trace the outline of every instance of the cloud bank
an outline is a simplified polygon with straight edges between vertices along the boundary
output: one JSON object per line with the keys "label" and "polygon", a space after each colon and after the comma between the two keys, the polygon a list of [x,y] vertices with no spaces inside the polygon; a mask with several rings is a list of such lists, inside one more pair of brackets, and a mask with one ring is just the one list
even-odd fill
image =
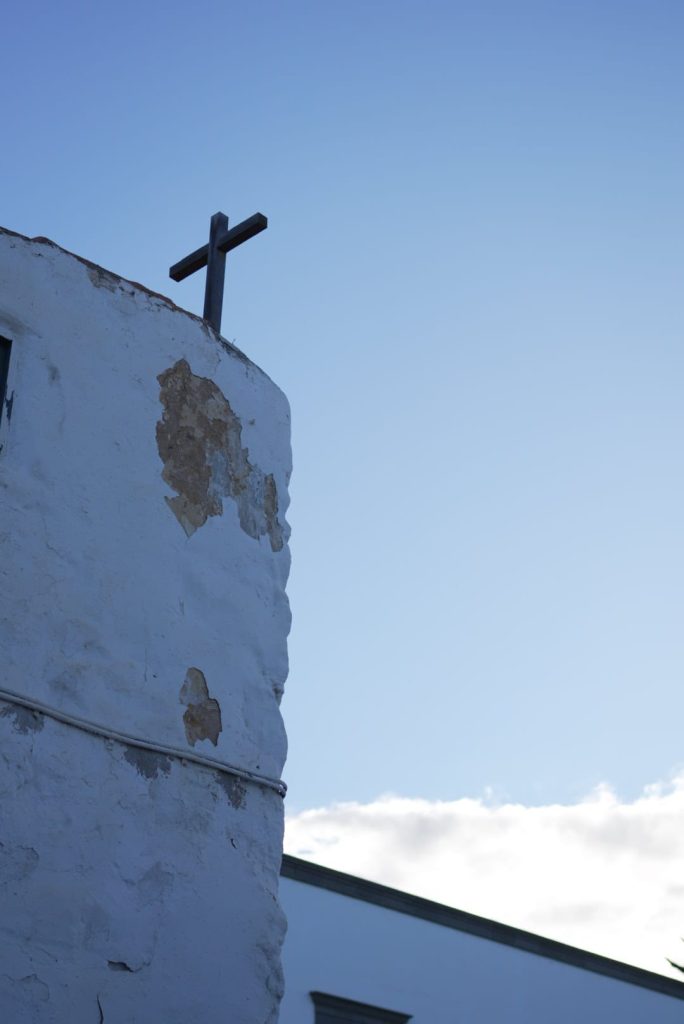
{"label": "cloud bank", "polygon": [[684,976],[668,966],[666,956],[684,964],[684,827],[684,778],[683,774],[668,784],[649,785],[633,803],[620,802],[610,788],[603,785],[578,804],[529,807],[517,804],[492,805],[478,798],[441,802],[385,796],[369,804],[346,803],[305,811],[287,818],[285,852],[593,951],[683,980]]}

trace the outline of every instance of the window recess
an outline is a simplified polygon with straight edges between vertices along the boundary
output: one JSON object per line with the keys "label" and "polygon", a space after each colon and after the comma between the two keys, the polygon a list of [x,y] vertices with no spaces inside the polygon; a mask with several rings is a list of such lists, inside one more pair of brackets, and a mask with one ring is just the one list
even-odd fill
{"label": "window recess", "polygon": [[319,992],[311,992],[310,995],[315,1007],[315,1024],[407,1024],[412,1016],[363,1003]]}

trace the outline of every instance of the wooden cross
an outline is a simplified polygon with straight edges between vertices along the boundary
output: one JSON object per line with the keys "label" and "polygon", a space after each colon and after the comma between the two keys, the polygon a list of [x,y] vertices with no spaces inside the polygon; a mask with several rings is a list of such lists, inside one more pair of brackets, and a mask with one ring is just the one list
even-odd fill
{"label": "wooden cross", "polygon": [[268,224],[267,218],[261,213],[257,213],[229,230],[227,216],[220,212],[212,216],[210,224],[210,236],[209,243],[196,250],[170,268],[169,275],[174,281],[180,281],[206,266],[207,270],[205,289],[204,319],[220,334],[224,285],[226,256],[228,252],[267,228]]}

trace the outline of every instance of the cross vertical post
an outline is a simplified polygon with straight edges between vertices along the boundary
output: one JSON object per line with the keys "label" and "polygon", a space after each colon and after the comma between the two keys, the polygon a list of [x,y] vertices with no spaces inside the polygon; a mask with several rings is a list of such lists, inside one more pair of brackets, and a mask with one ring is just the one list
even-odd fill
{"label": "cross vertical post", "polygon": [[220,250],[218,246],[219,239],[228,231],[228,217],[219,211],[211,217],[205,290],[204,311],[203,316],[218,333],[220,333],[225,275],[226,253]]}
{"label": "cross vertical post", "polygon": [[204,318],[216,332],[220,334],[225,273],[226,254],[265,229],[268,225],[267,217],[258,212],[229,230],[227,216],[220,212],[212,216],[210,224],[210,243],[192,252],[170,268],[169,275],[174,281],[180,281],[204,267],[207,267],[205,291]]}

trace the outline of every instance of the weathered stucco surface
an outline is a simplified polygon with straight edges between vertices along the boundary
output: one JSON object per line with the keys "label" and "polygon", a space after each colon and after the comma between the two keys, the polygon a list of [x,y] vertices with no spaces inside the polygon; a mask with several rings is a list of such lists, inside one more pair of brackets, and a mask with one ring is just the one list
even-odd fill
{"label": "weathered stucco surface", "polygon": [[[278,705],[287,672],[287,491],[290,469],[288,405],[279,389],[244,356],[172,303],[57,248],[0,230],[0,334],[13,342],[8,388],[13,414],[0,421],[0,635],[4,671],[0,685],[111,729],[277,777],[282,773],[286,744]],[[279,949],[284,925],[276,900],[282,829],[282,800],[275,792],[196,764],[90,735],[5,701],[0,709],[0,1017],[15,1022],[225,1022],[257,1024],[275,1019],[280,987]]]}
{"label": "weathered stucco surface", "polygon": [[282,986],[280,949],[285,923],[275,898],[281,847],[279,823],[282,800],[274,791],[246,785],[239,800],[225,784],[233,780],[214,771],[102,740],[40,716],[27,729],[24,718],[0,714],[0,908],[0,1019],[8,1024],[98,1024],[100,1007],[105,1024],[169,1024],[272,1021]]}

